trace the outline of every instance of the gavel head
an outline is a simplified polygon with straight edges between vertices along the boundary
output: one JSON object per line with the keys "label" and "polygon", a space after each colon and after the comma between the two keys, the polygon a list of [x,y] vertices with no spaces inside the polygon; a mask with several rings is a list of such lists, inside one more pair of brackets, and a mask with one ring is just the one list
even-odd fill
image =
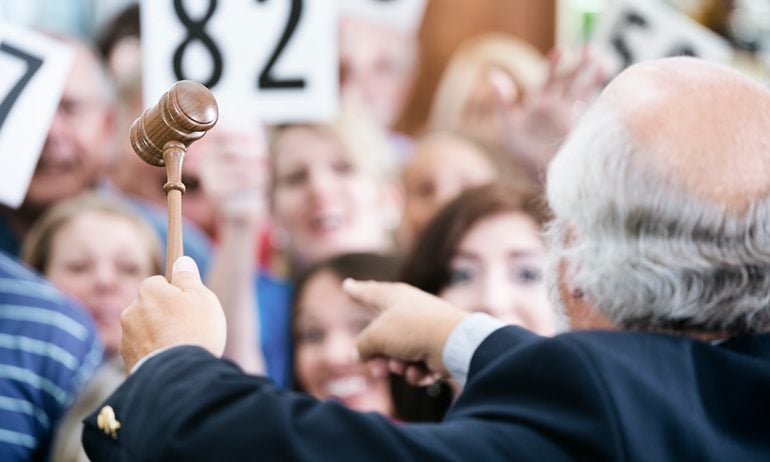
{"label": "gavel head", "polygon": [[144,112],[132,125],[130,129],[130,142],[137,155],[146,162],[156,166],[164,166],[163,154],[164,146],[171,141],[181,142],[187,147],[194,141],[200,138],[210,129],[214,126],[218,118],[218,106],[212,93],[203,85],[194,81],[184,80],[174,84],[169,91],[162,95],[158,103]]}

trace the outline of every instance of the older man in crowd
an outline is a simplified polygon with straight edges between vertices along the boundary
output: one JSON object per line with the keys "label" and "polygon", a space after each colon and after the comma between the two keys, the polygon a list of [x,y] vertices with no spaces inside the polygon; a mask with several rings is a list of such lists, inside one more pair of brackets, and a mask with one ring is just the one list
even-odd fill
{"label": "older man in crowd", "polygon": [[611,326],[614,330],[569,333],[544,339],[515,326],[504,327],[482,314],[467,315],[409,286],[346,282],[348,293],[383,312],[360,336],[362,358],[388,357],[390,367],[419,380],[418,362],[467,384],[463,393],[440,425],[399,425],[376,415],[354,413],[333,402],[324,403],[276,389],[268,380],[244,375],[234,366],[218,359],[224,344],[224,320],[214,296],[202,286],[189,259],[178,260],[172,286],[159,277],[146,281],[136,302],[124,314],[123,356],[129,369],[151,352],[127,381],[87,423],[83,441],[93,460],[250,460],[260,456],[270,460],[762,460],[770,458],[770,397],[770,191],[770,94],[758,84],[726,68],[694,59],[676,58],[634,66],[616,78],[576,128],[550,167],[547,192],[556,217],[551,230],[553,291],[575,327]]}
{"label": "older man in crowd", "polygon": [[[133,195],[135,190],[120,191],[107,185],[105,177],[114,143],[116,115],[116,102],[112,82],[100,58],[88,44],[75,37],[54,35],[53,37],[74,48],[75,57],[56,112],[47,133],[46,139],[23,203],[17,210],[0,204],[0,249],[13,256],[18,256],[25,235],[43,213],[58,203],[90,191],[97,191],[116,200],[124,201],[154,228],[164,246],[167,233],[166,212],[155,205]],[[183,225],[185,249],[203,268],[207,267],[211,250],[211,242],[196,225],[185,221]],[[128,169],[131,165],[122,159],[113,168]],[[128,131],[120,135],[121,146],[128,143]],[[149,180],[141,181],[142,186],[150,185],[155,177],[150,175]],[[133,180],[143,174],[132,167]],[[158,181],[155,187],[162,192],[162,182]],[[135,163],[141,163],[137,156],[131,153]],[[122,113],[131,109],[121,108]],[[126,186],[118,182],[117,187]]]}
{"label": "older man in crowd", "polygon": [[51,123],[42,151],[23,203],[17,210],[0,205],[0,249],[17,256],[24,236],[44,211],[59,201],[70,198],[95,187],[107,163],[107,154],[111,139],[114,120],[111,85],[94,52],[83,42],[71,37],[57,37],[75,49],[75,58],[64,88],[60,103]]}

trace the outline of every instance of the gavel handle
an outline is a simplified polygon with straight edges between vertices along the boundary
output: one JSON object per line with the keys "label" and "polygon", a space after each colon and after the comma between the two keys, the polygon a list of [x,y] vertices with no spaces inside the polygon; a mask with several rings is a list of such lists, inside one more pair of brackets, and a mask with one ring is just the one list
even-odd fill
{"label": "gavel handle", "polygon": [[166,266],[165,274],[167,279],[171,283],[172,267],[175,261],[183,255],[182,214],[182,196],[185,191],[185,187],[181,180],[181,170],[186,148],[183,143],[176,141],[168,141],[163,148],[163,156],[167,174],[167,183],[163,186],[167,196],[168,220]]}

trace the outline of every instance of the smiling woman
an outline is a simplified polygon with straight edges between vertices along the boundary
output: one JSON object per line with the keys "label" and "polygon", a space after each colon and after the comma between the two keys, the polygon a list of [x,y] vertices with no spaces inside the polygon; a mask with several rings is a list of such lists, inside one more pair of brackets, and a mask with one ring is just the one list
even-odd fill
{"label": "smiling woman", "polygon": [[[537,189],[522,183],[496,182],[467,189],[441,209],[427,225],[406,257],[401,274],[401,280],[442,298],[458,308],[466,311],[487,313],[509,324],[520,325],[541,335],[555,334],[558,319],[549,302],[543,275],[546,263],[545,246],[540,231],[548,216],[547,208]],[[441,420],[459,387],[445,383],[423,390],[409,389],[398,383],[394,394],[396,411],[406,421]]]}
{"label": "smiling woman", "polygon": [[275,219],[283,234],[286,253],[295,268],[301,268],[323,259],[346,252],[385,251],[393,244],[392,230],[399,222],[401,210],[401,198],[395,182],[395,170],[384,134],[361,115],[344,111],[335,122],[327,125],[298,124],[281,127],[274,131],[270,154],[273,168],[272,205]]}
{"label": "smiling woman", "polygon": [[539,236],[537,224],[529,217],[521,212],[511,211],[498,213],[481,219],[470,228],[459,244],[455,254],[450,261],[450,278],[447,286],[439,292],[439,296],[456,306],[479,312],[485,312],[509,324],[527,325],[530,329],[544,334],[551,333],[553,323],[543,282],[543,271],[545,264],[545,246]]}
{"label": "smiling woman", "polygon": [[547,297],[547,291],[542,275],[546,263],[545,247],[540,230],[547,216],[542,200],[535,190],[525,187],[496,183],[467,190],[443,209],[428,225],[405,262],[403,280],[431,293],[435,294],[466,311],[485,312],[510,324],[521,325],[542,335],[550,335],[555,332],[556,320]]}
{"label": "smiling woman", "polygon": [[373,311],[353,301],[341,288],[342,282],[347,277],[363,280],[394,281],[397,274],[397,262],[394,258],[368,253],[342,255],[319,263],[309,269],[300,279],[297,285],[292,313],[292,328],[294,343],[295,387],[319,399],[335,399],[351,408],[362,411],[374,411],[395,418],[389,380],[374,378],[358,358],[356,346],[356,336],[377,315]]}

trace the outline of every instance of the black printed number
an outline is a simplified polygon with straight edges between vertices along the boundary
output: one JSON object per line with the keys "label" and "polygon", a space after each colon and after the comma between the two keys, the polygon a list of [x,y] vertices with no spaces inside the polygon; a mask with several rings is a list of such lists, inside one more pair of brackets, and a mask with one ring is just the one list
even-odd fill
{"label": "black printed number", "polygon": [[[627,31],[631,26],[641,29],[650,30],[650,25],[646,19],[635,11],[628,11],[622,15],[622,19],[615,26],[611,41],[613,47],[620,57],[623,63],[622,68],[626,68],[637,61],[625,40],[623,33]],[[696,52],[692,46],[684,42],[680,42],[674,44],[664,56],[697,56]]]}
{"label": "black printed number", "polygon": [[[188,32],[185,38],[176,49],[173,58],[173,68],[175,76],[179,80],[188,79],[182,67],[183,58],[188,46],[194,41],[200,41],[210,54],[212,62],[212,71],[207,80],[201,83],[210,88],[214,87],[221,78],[224,64],[222,56],[214,41],[205,31],[205,25],[211,19],[218,5],[218,0],[210,0],[205,14],[198,21],[191,19],[185,8],[183,0],[174,0],[174,8],[177,16]],[[292,78],[278,79],[273,74],[273,69],[292,36],[301,18],[303,7],[303,0],[291,0],[290,13],[281,37],[258,77],[258,89],[301,89],[306,87],[305,78]],[[257,0],[258,3],[263,3],[268,0]]]}
{"label": "black printed number", "polygon": [[685,56],[696,57],[698,56],[695,50],[688,44],[682,43],[683,44],[678,44],[672,47],[667,56]]}
{"label": "black printed number", "polygon": [[200,82],[209,88],[214,87],[221,79],[223,67],[223,60],[221,54],[212,38],[204,32],[205,25],[213,15],[217,6],[217,0],[210,0],[206,14],[197,21],[192,20],[185,8],[182,0],[174,0],[174,8],[178,17],[187,30],[188,34],[176,49],[173,58],[173,68],[175,75],[178,80],[184,80],[187,78],[182,65],[183,57],[189,45],[196,40],[200,41],[210,54],[212,62],[212,71],[207,80]]}
{"label": "black printed number", "polygon": [[8,54],[25,62],[27,67],[25,72],[14,85],[6,96],[0,102],[0,127],[1,129],[14,104],[21,94],[24,88],[30,81],[34,75],[40,68],[43,62],[41,58],[30,54],[7,43],[2,43],[0,46],[0,52]]}
{"label": "black printed number", "polygon": [[634,26],[641,28],[647,28],[648,24],[644,17],[633,11],[628,11],[623,16],[623,20],[616,25],[611,41],[613,47],[620,56],[623,62],[622,68],[626,68],[635,62],[634,57],[625,40],[623,34],[627,27]]}
{"label": "black printed number", "polygon": [[[301,17],[303,5],[303,0],[292,0],[289,17],[283,32],[276,46],[258,78],[258,87],[261,89],[301,89],[306,87],[306,81],[302,78],[278,79],[272,75],[273,68],[284,49],[288,43]],[[256,0],[260,3],[264,3],[267,0]]]}

